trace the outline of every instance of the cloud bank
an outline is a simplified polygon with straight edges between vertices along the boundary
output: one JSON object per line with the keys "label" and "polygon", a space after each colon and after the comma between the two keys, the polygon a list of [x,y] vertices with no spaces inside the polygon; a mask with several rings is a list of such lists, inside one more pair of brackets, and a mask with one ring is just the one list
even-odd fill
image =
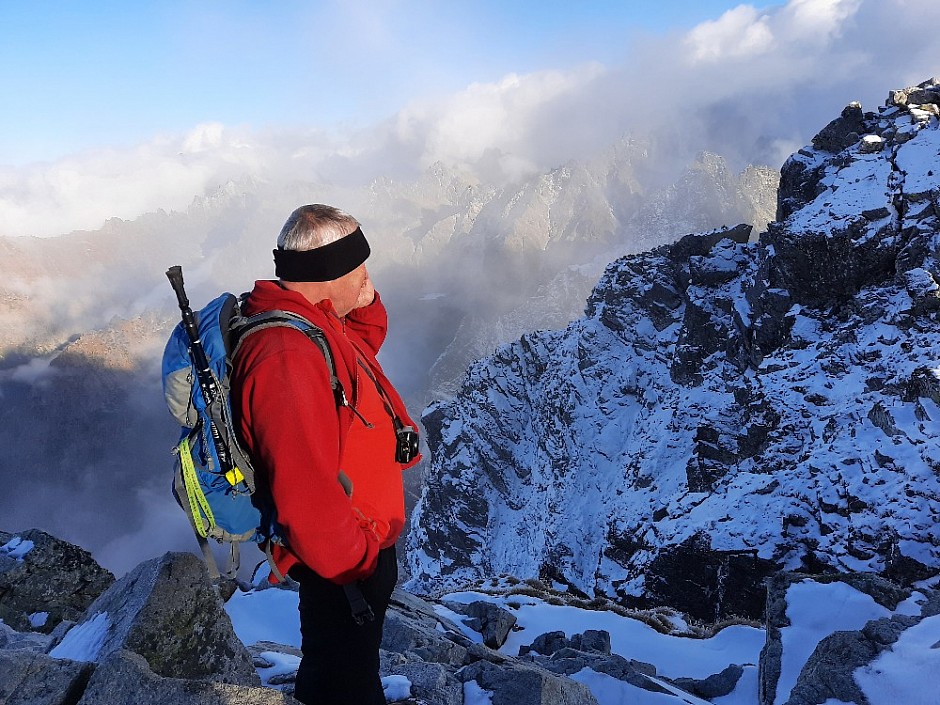
{"label": "cloud bank", "polygon": [[495,82],[472,84],[454,95],[410,101],[388,119],[364,129],[342,132],[320,130],[256,130],[214,123],[198,125],[185,134],[160,135],[132,148],[92,150],[52,163],[0,169],[0,234],[48,236],[98,227],[109,217],[133,218],[154,209],[179,209],[228,181],[249,177],[273,182],[299,180],[359,186],[380,176],[407,177],[438,161],[470,171],[498,185],[596,151],[623,136],[653,133],[668,144],[679,163],[704,148],[726,155],[737,165],[761,163],[777,166],[848,102],[859,99],[868,110],[884,101],[886,91],[925,80],[940,69],[940,37],[933,29],[940,21],[940,6],[933,0],[792,0],[764,11],[745,3],[683,34],[646,36],[633,43],[620,65],[588,64],[506,76]]}

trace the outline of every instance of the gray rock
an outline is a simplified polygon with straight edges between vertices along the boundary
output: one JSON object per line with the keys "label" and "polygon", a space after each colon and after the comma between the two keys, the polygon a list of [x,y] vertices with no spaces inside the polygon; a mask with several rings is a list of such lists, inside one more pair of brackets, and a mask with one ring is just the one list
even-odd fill
{"label": "gray rock", "polygon": [[249,687],[231,684],[161,677],[150,670],[145,659],[139,655],[125,650],[119,650],[112,653],[98,665],[77,705],[299,705],[298,701],[289,695],[274,689],[259,687]]}
{"label": "gray rock", "polygon": [[696,696],[709,700],[727,695],[734,690],[744,671],[743,666],[732,664],[720,672],[703,679],[696,679],[680,678],[673,681],[675,685]]}
{"label": "gray rock", "polygon": [[15,650],[26,650],[38,653],[45,653],[48,649],[53,640],[51,636],[35,632],[19,632],[4,623],[0,620],[0,649]]}
{"label": "gray rock", "polygon": [[4,705],[62,705],[75,702],[84,689],[94,669],[92,664],[54,659],[48,656],[25,650],[0,651],[0,702]]}
{"label": "gray rock", "polygon": [[587,668],[605,674],[634,686],[652,692],[667,693],[670,692],[649,678],[658,676],[654,665],[627,659],[616,654],[608,655],[578,651],[570,648],[562,648],[548,659],[535,655],[529,657],[539,666],[556,674],[570,676]]}
{"label": "gray rock", "polygon": [[395,610],[389,610],[386,615],[381,647],[385,650],[405,655],[406,657],[446,664],[459,667],[467,662],[468,649],[457,643],[453,637],[437,630],[436,625],[432,626],[413,615],[404,614]]}
{"label": "gray rock", "polygon": [[[209,579],[204,563],[190,553],[168,553],[161,557],[144,562],[116,583],[88,608],[83,624],[106,612],[110,623],[98,656],[99,661],[119,650],[125,649],[141,655],[157,675],[165,677],[215,681],[245,685],[260,684],[248,651],[235,635],[231,623]],[[70,631],[59,645],[65,645],[69,638]]]}
{"label": "gray rock", "polygon": [[399,675],[406,677],[411,683],[411,695],[415,699],[436,705],[463,705],[463,684],[455,675],[455,670],[438,663],[416,661],[398,665],[387,672],[382,670],[382,676]]}
{"label": "gray rock", "polygon": [[803,668],[797,681],[790,693],[787,705],[814,705],[832,698],[840,702],[853,703],[867,703],[867,699],[853,677],[853,672],[859,667],[873,660],[879,652],[878,646],[858,632],[841,631],[829,635],[819,643]]}
{"label": "gray rock", "polygon": [[859,141],[859,136],[867,131],[861,106],[857,103],[851,103],[843,109],[841,116],[832,121],[813,138],[813,146],[817,149],[833,153],[837,153]]}
{"label": "gray rock", "polygon": [[521,647],[519,653],[520,656],[533,652],[549,656],[563,648],[569,647],[570,643],[566,637],[565,632],[560,630],[541,634],[534,639],[531,645]]}
{"label": "gray rock", "polygon": [[505,664],[501,666],[485,661],[481,661],[470,665],[460,671],[459,676],[464,683],[475,681],[482,689],[492,692],[492,705],[597,705],[597,701],[586,686],[570,679],[562,678],[543,669],[519,663]]}
{"label": "gray rock", "polygon": [[499,649],[505,642],[517,619],[511,612],[489,602],[483,601],[476,601],[468,604],[453,602],[444,602],[446,607],[459,614],[466,615],[469,619],[463,620],[465,624],[482,635],[484,644],[493,649]]}
{"label": "gray rock", "polygon": [[602,630],[586,630],[582,633],[576,634],[571,638],[571,647],[580,651],[596,653],[607,655],[611,655],[611,640],[609,632]]}
{"label": "gray rock", "polygon": [[0,547],[6,546],[12,541],[32,542],[32,548],[21,557],[12,557],[9,551],[0,550],[0,619],[18,631],[33,629],[28,620],[29,615],[44,612],[48,614],[45,623],[37,630],[49,633],[64,619],[78,620],[90,604],[114,582],[114,576],[98,564],[87,551],[35,528],[15,534],[5,534],[0,539]]}
{"label": "gray rock", "polygon": [[[858,688],[852,676],[854,669],[869,662],[898,639],[899,634],[922,618],[898,615],[889,619],[873,620],[858,632],[837,632],[821,640],[806,663],[790,695],[790,705],[804,705],[821,702],[831,697],[848,702],[864,702],[851,699],[857,696]],[[769,580],[766,617],[766,641],[760,657],[759,672],[759,701],[761,705],[768,705],[776,700],[783,649],[780,629],[791,625],[786,615],[786,595],[790,586],[805,579],[823,583],[843,582],[870,596],[879,604],[894,611],[901,602],[910,596],[911,591],[900,587],[877,575],[869,573],[810,575],[798,573],[780,573]],[[930,593],[922,614],[927,615],[934,605],[935,594]]]}

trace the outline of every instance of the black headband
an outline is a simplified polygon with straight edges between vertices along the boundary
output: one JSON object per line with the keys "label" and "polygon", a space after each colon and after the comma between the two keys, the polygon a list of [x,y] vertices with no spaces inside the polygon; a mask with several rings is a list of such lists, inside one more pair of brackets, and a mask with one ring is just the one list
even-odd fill
{"label": "black headband", "polygon": [[370,256],[370,248],[362,230],[358,228],[350,234],[329,244],[305,251],[285,250],[279,247],[273,251],[277,277],[282,280],[296,282],[321,282],[335,280],[359,267]]}

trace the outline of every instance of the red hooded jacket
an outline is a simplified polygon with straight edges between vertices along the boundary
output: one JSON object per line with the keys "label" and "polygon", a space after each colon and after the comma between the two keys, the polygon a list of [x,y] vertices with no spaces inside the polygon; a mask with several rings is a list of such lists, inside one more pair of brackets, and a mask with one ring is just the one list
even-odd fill
{"label": "red hooded jacket", "polygon": [[[394,461],[394,430],[376,387],[380,386],[403,424],[417,427],[375,358],[387,332],[387,313],[377,292],[372,305],[351,311],[345,318],[338,316],[328,299],[312,305],[302,294],[281,288],[276,281],[257,281],[243,308],[247,315],[273,310],[287,310],[301,315],[323,330],[335,361],[337,376],[351,406],[337,406],[322,351],[298,329],[276,326],[246,337],[234,362],[231,398],[240,433],[257,469],[269,483],[286,547],[273,546],[274,561],[283,575],[299,562],[325,578],[341,584],[369,576],[374,570],[379,549],[393,545],[405,523],[401,470],[418,462],[417,457],[405,467]],[[353,481],[352,496],[348,496],[339,478],[341,468]],[[367,366],[377,382],[371,380],[361,365]],[[361,416],[371,422],[369,431]]]}

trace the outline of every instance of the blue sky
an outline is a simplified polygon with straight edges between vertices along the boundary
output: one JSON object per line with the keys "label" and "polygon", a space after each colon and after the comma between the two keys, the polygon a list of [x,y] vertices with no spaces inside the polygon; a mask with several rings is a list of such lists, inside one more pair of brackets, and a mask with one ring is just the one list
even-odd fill
{"label": "blue sky", "polygon": [[52,159],[90,148],[130,145],[156,134],[180,132],[209,121],[260,128],[286,126],[362,126],[398,110],[412,100],[459,91],[471,83],[496,81],[506,74],[568,68],[587,62],[613,63],[623,60],[639,37],[685,31],[704,20],[715,19],[738,2],[714,0],[604,0],[595,2],[484,0],[464,4],[422,0],[330,1],[164,0],[160,2],[35,0],[26,2],[0,1],[0,165],[17,165]]}
{"label": "blue sky", "polygon": [[723,155],[735,170],[754,163],[777,168],[852,100],[874,111],[890,91],[940,75],[940,3],[935,0],[789,0],[740,3],[716,0],[480,1],[453,4],[428,0],[188,0],[132,1],[0,0],[0,235],[51,235],[100,227],[108,217],[130,219],[157,209],[181,210],[225,184],[245,181],[327,183],[343,187],[364,187],[378,178],[414,179],[438,162],[498,187],[600,153],[621,139],[656,135],[671,169],[682,168],[704,150]]}

